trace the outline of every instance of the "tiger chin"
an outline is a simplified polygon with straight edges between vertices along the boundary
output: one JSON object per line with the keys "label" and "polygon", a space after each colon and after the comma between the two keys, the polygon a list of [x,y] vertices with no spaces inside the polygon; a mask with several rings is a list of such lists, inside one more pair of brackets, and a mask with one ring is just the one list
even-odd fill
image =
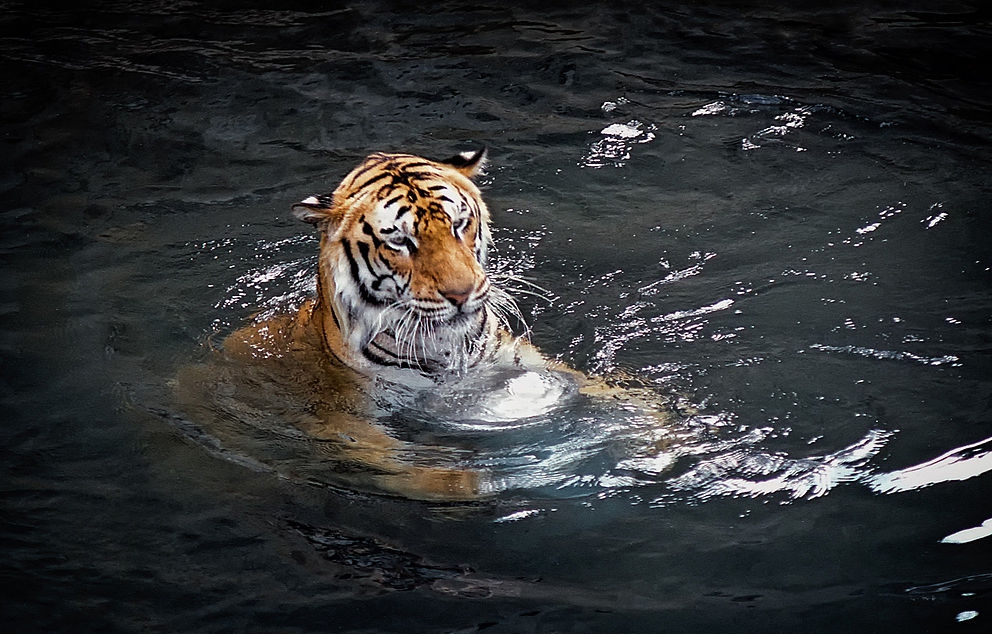
{"label": "tiger chin", "polygon": [[320,237],[316,295],[295,312],[245,327],[228,336],[223,345],[226,356],[244,363],[272,366],[272,375],[295,376],[292,388],[313,397],[312,415],[299,423],[310,436],[331,441],[339,457],[364,469],[375,489],[412,498],[443,500],[477,499],[495,492],[487,474],[476,470],[418,464],[398,457],[418,448],[398,439],[375,420],[369,386],[374,384],[426,389],[483,372],[552,373],[571,382],[572,390],[602,398],[617,398],[617,390],[545,357],[525,338],[511,334],[508,321],[518,313],[514,300],[487,275],[486,267],[491,241],[489,212],[473,179],[486,164],[485,149],[438,161],[407,154],[373,153],[351,171],[331,195],[310,196],[292,207],[295,217],[315,227]]}

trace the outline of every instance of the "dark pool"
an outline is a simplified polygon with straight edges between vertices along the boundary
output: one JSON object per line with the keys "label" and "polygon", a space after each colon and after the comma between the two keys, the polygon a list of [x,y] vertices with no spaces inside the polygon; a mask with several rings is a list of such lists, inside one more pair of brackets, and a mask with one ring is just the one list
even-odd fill
{"label": "dark pool", "polygon": [[[608,3],[298,3],[98,2],[88,9],[0,1],[1,138],[0,505],[0,616],[9,632],[986,632],[992,622],[992,84],[992,14],[983,2],[832,3],[828,8],[790,9],[766,2]],[[355,489],[266,428],[229,416],[225,429],[191,416],[173,401],[177,374],[209,357],[209,344],[259,312],[288,311],[312,291],[317,245],[309,227],[289,217],[291,203],[328,190],[370,150],[402,150],[440,158],[485,144],[493,161],[482,186],[495,220],[496,265],[550,290],[550,298],[519,297],[537,345],[589,374],[627,376],[684,406],[658,453],[623,452],[624,425],[579,413],[542,428],[459,436],[460,449],[482,462],[517,458],[512,480],[491,500],[466,504],[417,501]]]}

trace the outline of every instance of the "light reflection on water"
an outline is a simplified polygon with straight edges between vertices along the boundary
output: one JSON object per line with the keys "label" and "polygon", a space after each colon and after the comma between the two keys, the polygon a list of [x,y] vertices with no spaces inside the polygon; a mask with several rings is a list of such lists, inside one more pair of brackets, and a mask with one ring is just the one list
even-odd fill
{"label": "light reflection on water", "polygon": [[953,449],[927,462],[895,471],[872,476],[869,480],[869,486],[878,493],[895,493],[911,491],[946,482],[961,481],[980,476],[992,470],[992,438],[987,438],[972,444]]}
{"label": "light reflection on water", "polygon": [[599,132],[602,138],[591,143],[588,152],[580,161],[582,166],[596,169],[609,166],[621,169],[631,158],[631,149],[634,145],[649,143],[654,140],[656,127],[652,125],[648,125],[636,120],[631,120],[627,122],[611,124]]}
{"label": "light reflection on water", "polygon": [[[267,319],[278,313],[295,310],[314,292],[316,286],[314,268],[317,256],[313,254],[296,259],[284,260],[286,252],[293,253],[303,250],[315,250],[316,243],[312,236],[301,234],[293,237],[273,242],[261,240],[247,250],[251,255],[241,258],[241,265],[248,270],[239,273],[234,281],[225,289],[223,298],[214,304],[214,309],[225,311],[236,310],[242,314],[249,310],[257,320]],[[215,244],[203,245],[204,256],[219,249],[232,253],[232,240],[221,240]],[[233,324],[215,322],[215,333]],[[258,260],[266,262],[277,260],[275,264],[257,264]],[[244,251],[246,247],[237,247],[239,251]]]}

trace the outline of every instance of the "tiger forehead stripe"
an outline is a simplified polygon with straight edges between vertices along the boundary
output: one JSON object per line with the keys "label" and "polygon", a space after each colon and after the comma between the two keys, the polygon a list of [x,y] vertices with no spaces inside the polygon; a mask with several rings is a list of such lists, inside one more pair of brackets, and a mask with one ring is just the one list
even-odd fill
{"label": "tiger forehead stripe", "polygon": [[388,159],[381,155],[371,155],[366,161],[353,171],[351,176],[350,183],[353,183],[365,174],[378,167]]}
{"label": "tiger forehead stripe", "polygon": [[[353,198],[364,192],[372,184],[390,177],[390,174],[384,172],[373,176],[354,189],[347,197],[349,199]],[[353,178],[352,183],[353,184],[355,179]]]}
{"label": "tiger forehead stripe", "polygon": [[[393,157],[383,154],[372,154],[365,163],[354,171],[349,181],[349,186],[355,189],[348,195],[349,199],[356,196],[372,184],[387,179],[395,184],[398,178],[403,179],[402,173],[403,167],[397,157]],[[363,177],[376,169],[381,169],[382,171],[372,176],[359,184],[357,184]],[[414,165],[421,166],[430,165],[418,157],[415,162],[407,165],[407,167]]]}
{"label": "tiger forehead stripe", "polygon": [[419,162],[401,166],[393,164],[386,164],[383,171],[364,180],[360,185],[356,185],[356,181],[376,167],[380,166],[381,162],[367,166],[353,176],[349,184],[354,189],[346,198],[351,199],[366,191],[373,184],[385,181],[377,192],[380,197],[389,196],[402,185],[408,188],[407,197],[411,199],[416,196],[429,197],[434,189],[439,188],[443,189],[447,186],[424,187],[421,182],[435,179],[440,176],[434,172],[412,171],[408,168],[415,167],[430,166],[429,163]]}

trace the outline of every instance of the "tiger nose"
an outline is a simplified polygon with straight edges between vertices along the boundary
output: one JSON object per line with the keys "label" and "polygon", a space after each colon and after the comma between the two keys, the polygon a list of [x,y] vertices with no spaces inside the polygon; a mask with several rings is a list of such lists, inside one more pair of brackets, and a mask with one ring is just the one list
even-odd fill
{"label": "tiger nose", "polygon": [[460,307],[465,304],[472,294],[472,288],[466,289],[448,289],[439,291],[441,295],[453,305],[457,307]]}

